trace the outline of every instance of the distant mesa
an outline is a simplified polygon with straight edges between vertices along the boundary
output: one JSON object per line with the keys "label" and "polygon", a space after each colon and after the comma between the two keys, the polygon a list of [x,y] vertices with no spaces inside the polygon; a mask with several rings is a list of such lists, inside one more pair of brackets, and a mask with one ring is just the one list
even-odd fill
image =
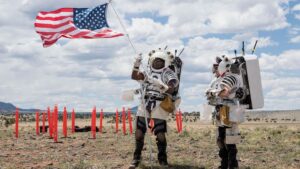
{"label": "distant mesa", "polygon": [[11,111],[16,109],[16,106],[12,105],[14,104],[8,103],[0,102],[0,110],[3,111]]}
{"label": "distant mesa", "polygon": [[136,114],[138,109],[138,106],[133,107],[131,109],[131,113]]}
{"label": "distant mesa", "polygon": [[[10,113],[15,112],[16,108],[16,106],[11,103],[0,102],[0,112],[3,113]],[[40,109],[25,109],[19,108],[19,111],[22,112],[33,112],[40,111]]]}

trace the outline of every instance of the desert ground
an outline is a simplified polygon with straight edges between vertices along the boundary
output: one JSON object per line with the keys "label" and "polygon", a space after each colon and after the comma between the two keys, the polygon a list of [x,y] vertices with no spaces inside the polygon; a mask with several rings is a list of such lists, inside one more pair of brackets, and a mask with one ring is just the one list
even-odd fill
{"label": "desert ground", "polygon": [[[97,133],[97,138],[93,140],[90,132],[72,134],[69,128],[67,138],[63,138],[60,121],[59,128],[59,138],[58,143],[54,143],[53,139],[50,139],[48,133],[37,136],[35,132],[35,122],[20,122],[20,129],[19,138],[15,140],[14,133],[14,125],[5,126],[0,127],[0,169],[21,169],[25,168],[36,169],[42,168],[77,169],[105,169],[114,169],[127,168],[131,161],[134,147],[134,136],[129,134],[127,124],[127,135],[123,135],[120,124],[120,131],[115,134],[115,126],[112,119],[106,118],[104,124],[104,134]],[[300,169],[300,123],[294,122],[292,123],[245,123],[241,125],[242,142],[238,146],[238,157],[241,169]],[[171,120],[168,124],[168,132],[167,136],[168,144],[168,160],[171,168],[178,169],[204,169],[217,168],[219,164],[218,149],[215,142],[215,127],[211,124],[205,124],[198,121],[189,120],[183,122],[183,129],[182,133],[177,133],[175,121]],[[143,169],[150,168],[150,160],[149,145],[146,137],[143,155],[143,162],[139,168]],[[151,143],[153,152],[152,157],[153,168],[160,168],[158,164],[156,155],[157,151],[155,141],[155,136],[150,133]],[[90,119],[76,119],[76,125],[81,126],[90,125]],[[69,120],[68,127],[72,126]]]}

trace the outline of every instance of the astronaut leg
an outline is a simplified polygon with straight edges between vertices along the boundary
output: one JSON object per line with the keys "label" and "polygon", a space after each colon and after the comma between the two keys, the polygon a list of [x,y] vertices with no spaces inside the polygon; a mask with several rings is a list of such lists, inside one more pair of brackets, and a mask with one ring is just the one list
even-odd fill
{"label": "astronaut leg", "polygon": [[237,150],[236,144],[227,144],[226,147],[227,147],[228,155],[228,165],[229,169],[237,169],[238,167],[238,162],[236,156],[238,151]]}
{"label": "astronaut leg", "polygon": [[139,117],[138,115],[136,123],[135,142],[135,148],[133,160],[130,166],[132,168],[134,168],[138,166],[141,160],[141,154],[143,149],[144,143],[144,138],[146,130],[147,130],[145,122],[145,118],[143,117]]}
{"label": "astronaut leg", "polygon": [[159,164],[163,166],[167,166],[168,165],[166,149],[167,149],[167,142],[165,134],[167,131],[167,129],[166,120],[156,119],[154,119],[154,126],[153,130],[155,135],[156,135],[156,142],[158,150],[158,158]]}
{"label": "astronaut leg", "polygon": [[218,127],[217,146],[218,144],[219,150],[219,156],[221,159],[221,166],[218,168],[223,169],[227,169],[228,165],[228,153],[225,142],[226,130],[226,128],[224,127]]}
{"label": "astronaut leg", "polygon": [[232,127],[225,130],[227,130],[226,132],[230,135],[226,135],[226,146],[228,153],[228,165],[229,169],[234,169],[238,168],[238,162],[236,156],[237,158],[237,152],[238,152],[236,144],[241,140],[237,139],[241,137],[239,136],[232,136],[233,133],[235,135],[239,133],[238,126],[237,124],[232,124]]}

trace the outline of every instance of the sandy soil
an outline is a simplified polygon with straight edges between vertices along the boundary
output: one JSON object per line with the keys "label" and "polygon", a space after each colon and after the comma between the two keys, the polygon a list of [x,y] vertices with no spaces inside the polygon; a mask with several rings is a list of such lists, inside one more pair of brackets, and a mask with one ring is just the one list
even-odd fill
{"label": "sandy soil", "polygon": [[[20,124],[20,135],[18,141],[14,137],[14,126],[0,128],[0,169],[43,168],[78,168],[110,168],[114,169],[127,168],[131,160],[134,147],[134,138],[131,134],[123,135],[121,131],[117,134],[115,132],[114,124],[110,123],[104,122],[104,134],[97,133],[97,139],[91,139],[91,133],[79,133],[71,134],[69,129],[69,136],[66,138],[62,138],[62,131],[60,127],[60,131],[59,143],[55,143],[50,139],[48,134],[37,136],[35,135],[35,122]],[[300,124],[254,124],[241,124],[241,130],[243,137],[242,143],[238,145],[240,169],[259,168],[300,169]],[[181,134],[176,133],[175,122],[169,123],[169,129],[167,137],[168,141],[168,159],[170,164],[170,168],[176,168],[180,169],[187,168],[217,168],[219,164],[218,149],[215,143],[215,127],[209,124],[202,124],[199,122],[191,122],[183,123],[184,128]],[[150,162],[149,145],[146,141],[143,153],[143,162],[140,168],[150,168]],[[154,135],[150,134],[153,152],[153,168],[159,168],[156,156],[157,152]],[[90,125],[90,120],[76,120],[78,126]]]}

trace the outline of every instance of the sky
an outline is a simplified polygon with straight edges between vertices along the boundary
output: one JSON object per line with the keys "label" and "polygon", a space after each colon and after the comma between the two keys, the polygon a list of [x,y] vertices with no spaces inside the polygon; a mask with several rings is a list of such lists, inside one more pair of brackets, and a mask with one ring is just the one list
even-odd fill
{"label": "sky", "polygon": [[[245,41],[246,51],[250,52],[255,40],[258,40],[258,45],[255,53],[259,59],[265,102],[264,110],[300,109],[300,0],[294,0],[198,0],[113,0],[113,5],[121,18],[134,45],[138,52],[143,54],[143,62],[146,63],[149,50],[163,48],[167,45],[170,51],[185,49],[181,57],[184,63],[180,88],[182,100],[180,108],[184,111],[199,111],[205,102],[204,92],[212,78],[211,67],[215,57],[225,54],[232,57],[235,49],[241,54],[241,42]],[[109,39],[61,39],[54,45],[48,48],[43,48],[41,39],[34,28],[35,17],[39,11],[51,11],[62,7],[91,8],[108,1],[100,0],[0,0],[0,101],[12,103],[21,108],[36,108],[43,109],[56,104],[60,107],[74,108],[78,111],[90,111],[94,105],[107,111],[113,111],[118,107],[132,107],[140,103],[137,96],[133,102],[122,101],[121,96],[123,91],[138,88],[140,84],[130,79],[134,58],[136,54],[130,45],[126,36]],[[110,5],[107,12],[109,24],[114,31],[124,32]]]}

